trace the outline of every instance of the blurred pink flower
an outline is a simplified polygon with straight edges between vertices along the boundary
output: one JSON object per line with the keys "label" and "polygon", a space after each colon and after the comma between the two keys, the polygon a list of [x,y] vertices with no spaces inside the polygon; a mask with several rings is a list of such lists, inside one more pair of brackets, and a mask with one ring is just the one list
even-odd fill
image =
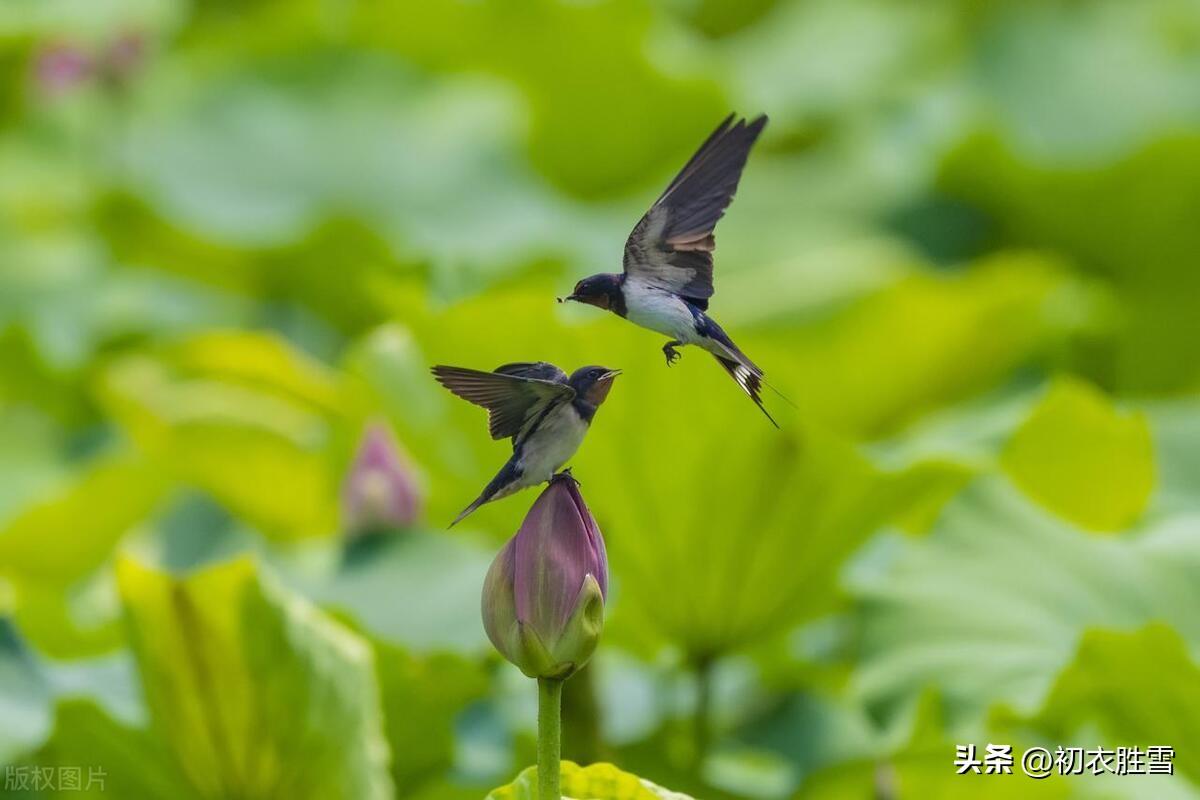
{"label": "blurred pink flower", "polygon": [[34,75],[38,86],[48,94],[60,94],[90,79],[96,70],[92,56],[79,47],[63,44],[54,44],[46,47],[36,56]]}
{"label": "blurred pink flower", "polygon": [[343,485],[342,498],[344,528],[347,534],[360,534],[376,529],[410,527],[421,517],[423,499],[415,469],[402,453],[391,431],[384,423],[374,422],[367,427]]}
{"label": "blurred pink flower", "polygon": [[57,43],[47,45],[36,55],[34,72],[36,83],[42,91],[49,95],[58,95],[90,81],[102,79],[117,85],[127,82],[144,63],[146,51],[146,38],[139,33],[127,32],[102,47],[88,48],[77,44]]}

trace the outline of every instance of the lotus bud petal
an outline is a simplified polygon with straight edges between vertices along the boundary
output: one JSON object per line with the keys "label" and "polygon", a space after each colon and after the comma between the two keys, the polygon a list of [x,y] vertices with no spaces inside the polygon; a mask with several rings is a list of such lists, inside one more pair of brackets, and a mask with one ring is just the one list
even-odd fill
{"label": "lotus bud petal", "polygon": [[483,586],[482,611],[484,626],[490,640],[501,653],[530,677],[565,678],[583,666],[594,652],[603,624],[603,612],[609,584],[605,542],[572,477],[558,475],[537,499],[517,531],[494,560]]}

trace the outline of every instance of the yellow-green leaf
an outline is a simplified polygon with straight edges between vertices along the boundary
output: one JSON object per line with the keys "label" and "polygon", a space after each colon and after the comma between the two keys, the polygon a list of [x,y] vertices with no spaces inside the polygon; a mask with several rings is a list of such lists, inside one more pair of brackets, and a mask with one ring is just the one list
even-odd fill
{"label": "yellow-green leaf", "polygon": [[101,458],[85,468],[57,494],[32,504],[0,532],[0,570],[24,581],[35,581],[58,587],[67,585],[83,577],[106,561],[119,538],[146,517],[161,500],[170,485],[155,465],[140,457],[123,454]]}
{"label": "yellow-green leaf", "polygon": [[[134,356],[116,361],[105,371],[97,387],[100,401],[157,469],[181,482],[205,490],[229,510],[275,538],[289,538],[327,533],[336,526],[337,512],[335,463],[332,454],[332,421],[323,410],[279,386],[267,389],[241,378],[184,376],[169,363],[147,356]],[[266,381],[269,370],[261,370],[256,380]],[[245,373],[258,368],[252,364],[240,367]]]}
{"label": "yellow-green leaf", "polygon": [[276,336],[246,331],[220,330],[198,334],[178,342],[166,349],[166,355],[175,366],[188,373],[219,378],[291,397],[322,409],[335,409],[339,401],[339,389],[336,375],[323,365]]}
{"label": "yellow-green leaf", "polygon": [[[563,761],[561,765],[561,789],[565,800],[692,800],[686,795],[669,791],[607,763],[601,763],[583,767],[569,761]],[[530,767],[522,772],[511,784],[494,790],[487,796],[486,800],[537,800],[537,767]]]}
{"label": "yellow-green leaf", "polygon": [[1054,385],[1011,440],[1001,457],[1004,469],[1029,497],[1053,512],[1083,527],[1098,531],[1115,531],[1130,525],[1145,508],[1155,483],[1154,456],[1150,428],[1142,412],[1121,413],[1097,390],[1076,380],[1064,380]]}
{"label": "yellow-green leaf", "polygon": [[1194,779],[1200,779],[1200,756],[1193,744],[1200,741],[1200,664],[1192,657],[1179,633],[1165,624],[1155,623],[1131,633],[1092,628],[1084,634],[1073,662],[1060,674],[1045,704],[1034,720],[1063,740],[1083,724],[1096,722],[1111,741],[1142,747],[1162,745],[1175,747],[1174,766]]}
{"label": "yellow-green leaf", "polygon": [[174,800],[202,800],[206,797],[188,783],[179,765],[161,736],[115,718],[103,707],[90,699],[74,698],[59,702],[55,710],[55,728],[52,736],[31,759],[35,768],[51,770],[63,783],[42,797],[81,800],[103,800],[116,797],[122,800],[159,800],[168,796]]}
{"label": "yellow-green leaf", "polygon": [[251,560],[240,560],[212,567],[185,578],[175,578],[126,559],[118,564],[118,579],[154,731],[165,740],[191,786],[205,797],[272,797],[368,800],[391,798],[392,789],[372,657],[368,644],[294,595],[261,578]]}

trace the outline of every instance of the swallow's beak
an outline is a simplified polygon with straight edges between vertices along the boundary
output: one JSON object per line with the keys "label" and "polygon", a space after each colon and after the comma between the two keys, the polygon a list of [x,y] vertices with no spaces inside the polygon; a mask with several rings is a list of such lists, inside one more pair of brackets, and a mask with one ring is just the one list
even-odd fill
{"label": "swallow's beak", "polygon": [[571,294],[565,297],[561,297],[557,298],[559,303],[570,301],[578,301],[578,296],[574,294]]}
{"label": "swallow's beak", "polygon": [[598,377],[593,384],[586,392],[586,398],[592,403],[598,406],[606,399],[612,387],[614,379],[622,372],[618,369],[614,369],[607,371]]}

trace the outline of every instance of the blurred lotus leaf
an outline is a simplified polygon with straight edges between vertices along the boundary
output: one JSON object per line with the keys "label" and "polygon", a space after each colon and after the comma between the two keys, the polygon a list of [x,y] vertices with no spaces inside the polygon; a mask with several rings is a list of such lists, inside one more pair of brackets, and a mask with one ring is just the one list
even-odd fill
{"label": "blurred lotus leaf", "polygon": [[1147,411],[1155,442],[1156,471],[1159,476],[1159,484],[1153,500],[1153,511],[1166,516],[1191,514],[1200,511],[1200,499],[1194,490],[1200,483],[1200,404],[1187,401],[1179,401],[1150,407]]}
{"label": "blurred lotus leaf", "polygon": [[461,656],[444,653],[427,656],[416,656],[397,646],[377,642],[374,649],[384,718],[384,729],[392,754],[392,775],[398,796],[407,796],[424,784],[437,778],[453,765],[456,743],[454,721],[467,705],[485,694],[489,686],[485,672],[477,663]]}
{"label": "blurred lotus leaf", "polygon": [[118,579],[155,735],[165,741],[191,787],[202,796],[222,796],[373,799],[392,797],[392,787],[371,650],[364,641],[259,575],[250,560],[233,561],[178,580],[127,559],[118,565]]}
{"label": "blurred lotus leaf", "polygon": [[[876,528],[898,512],[907,499],[890,477],[878,472],[849,446],[816,430],[788,436],[765,429],[721,441],[694,436],[689,427],[661,431],[651,447],[622,449],[619,443],[633,441],[629,433],[618,433],[603,450],[613,465],[601,478],[585,480],[634,495],[638,502],[611,508],[605,521],[611,556],[624,593],[663,635],[694,657],[705,660],[830,610],[835,605],[838,568]],[[772,476],[770,484],[748,484],[731,477],[758,469]],[[609,494],[592,490],[601,499]]]}
{"label": "blurred lotus leaf", "polygon": [[1054,247],[1077,253],[1082,265],[1101,276],[1123,299],[1122,321],[1094,348],[1100,352],[1080,364],[1096,383],[1121,392],[1166,393],[1193,390],[1200,379],[1196,366],[1183,354],[1193,352],[1200,339],[1193,299],[1200,291],[1200,278],[1189,265],[1198,244],[1193,226],[1184,223],[1197,202],[1196,188],[1200,183],[1200,145],[1194,137],[1177,137],[1150,144],[1086,171],[1063,164],[1037,162],[990,137],[970,142],[948,162],[946,182],[955,195],[968,198],[1005,220],[1011,236],[1029,246]]}
{"label": "blurred lotus leaf", "polygon": [[[59,798],[82,797],[99,800],[116,796],[126,800],[157,800],[168,797],[184,800],[199,800],[212,796],[190,784],[168,740],[154,731],[137,728],[115,718],[93,701],[85,699],[70,699],[59,703],[55,710],[55,728],[52,736],[31,759],[38,768],[55,770],[54,774],[72,776],[63,781],[64,788],[47,796]],[[65,782],[78,777],[75,789]]]}
{"label": "blurred lotus leaf", "polygon": [[32,653],[21,640],[10,620],[0,617],[0,714],[6,722],[0,731],[0,764],[12,761],[40,742],[47,735],[52,723],[48,708],[49,690]]}
{"label": "blurred lotus leaf", "polygon": [[[1074,653],[1083,631],[1093,627],[1139,627],[1153,621],[1167,621],[1189,642],[1200,642],[1200,621],[1187,611],[1200,603],[1200,546],[1189,518],[1169,519],[1135,537],[1098,538],[1072,527],[1031,504],[1003,477],[982,477],[949,502],[928,538],[894,543],[889,564],[855,574],[850,591],[861,604],[861,661],[853,681],[857,692],[879,708],[894,709],[897,702],[931,685],[943,695],[950,724],[979,718],[991,703],[1003,701],[1024,714],[1032,713]],[[1135,696],[1141,691],[1136,675],[1129,674],[1128,692]]]}
{"label": "blurred lotus leaf", "polygon": [[1104,734],[1113,740],[1145,746],[1174,746],[1173,765],[1194,781],[1200,778],[1200,759],[1191,747],[1179,744],[1200,741],[1200,666],[1179,634],[1165,624],[1153,624],[1131,633],[1090,628],[1081,637],[1075,659],[1059,674],[1041,709],[1029,721],[1058,741],[1069,741],[1086,723],[1097,723]]}
{"label": "blurred lotus leaf", "polygon": [[119,612],[109,587],[107,566],[119,541],[135,530],[162,505],[172,484],[154,464],[135,454],[116,452],[100,455],[74,473],[31,495],[36,498],[0,529],[0,575],[11,582],[13,615],[24,637],[48,654],[60,658],[102,653],[118,646],[121,641]]}
{"label": "blurred lotus leaf", "polygon": [[332,409],[338,396],[337,383],[323,370],[280,341],[250,333],[212,333],[181,341],[157,354],[132,355],[116,361],[101,376],[96,389],[100,401],[141,450],[167,476],[205,490],[268,534],[284,538],[331,533],[337,527],[337,481],[332,462],[332,427],[341,419]]}
{"label": "blurred lotus leaf", "polygon": [[56,493],[44,500],[34,502],[0,531],[0,573],[19,583],[28,582],[65,587],[86,576],[106,561],[120,538],[155,509],[163,499],[169,484],[154,465],[134,455],[115,454],[99,458],[86,469],[82,469]]}
{"label": "blurred lotus leaf", "polygon": [[279,566],[288,579],[315,602],[348,616],[372,636],[389,643],[402,645],[415,653],[430,654],[445,651],[474,655],[488,651],[487,639],[479,620],[479,591],[493,556],[485,546],[468,537],[451,537],[432,530],[411,530],[402,535],[361,543],[366,552],[363,558],[318,559],[318,564],[284,562]]}
{"label": "blurred lotus leaf", "polygon": [[68,659],[102,655],[120,647],[124,641],[124,630],[112,583],[111,571],[105,567],[83,582],[65,591],[59,587],[29,582],[14,584],[16,603],[13,619],[25,638],[47,656]]}
{"label": "blurred lotus leaf", "polygon": [[879,798],[915,797],[943,800],[962,797],[964,791],[981,800],[1051,800],[1080,796],[1069,778],[1040,781],[1021,774],[1019,763],[1020,746],[1013,745],[1018,760],[1013,774],[957,775],[953,764],[956,741],[943,729],[936,694],[926,693],[919,697],[906,740],[897,746],[882,745],[873,757],[853,760],[814,773],[803,783],[794,800],[857,800],[861,798]]}
{"label": "blurred lotus leaf", "polygon": [[916,273],[880,291],[869,293],[840,313],[798,332],[793,342],[777,342],[773,352],[759,360],[784,365],[793,380],[781,380],[780,387],[807,409],[849,433],[870,438],[892,433],[938,406],[963,400],[994,386],[1005,374],[1029,361],[1057,335],[1047,315],[1047,303],[1064,285],[1059,267],[1051,260],[1031,254],[1008,254],[979,262],[966,271],[952,276]]}
{"label": "blurred lotus leaf", "polygon": [[1154,455],[1150,430],[1145,416],[1139,412],[1120,413],[1097,391],[1077,381],[1061,381],[1053,386],[1014,435],[1001,456],[1004,469],[1013,481],[1038,504],[1085,528],[1102,531],[1120,530],[1129,527],[1145,508],[1155,484]]}
{"label": "blurred lotus leaf", "polygon": [[579,195],[604,195],[637,183],[674,161],[681,164],[695,144],[696,130],[710,130],[726,112],[719,88],[695,68],[666,70],[646,57],[646,43],[657,16],[651,6],[618,3],[568,4],[537,0],[518,12],[506,3],[491,1],[474,4],[430,4],[408,14],[400,25],[386,3],[365,3],[359,24],[369,43],[384,46],[422,66],[442,72],[482,71],[503,77],[520,89],[533,114],[528,146],[533,163],[553,182]]}

